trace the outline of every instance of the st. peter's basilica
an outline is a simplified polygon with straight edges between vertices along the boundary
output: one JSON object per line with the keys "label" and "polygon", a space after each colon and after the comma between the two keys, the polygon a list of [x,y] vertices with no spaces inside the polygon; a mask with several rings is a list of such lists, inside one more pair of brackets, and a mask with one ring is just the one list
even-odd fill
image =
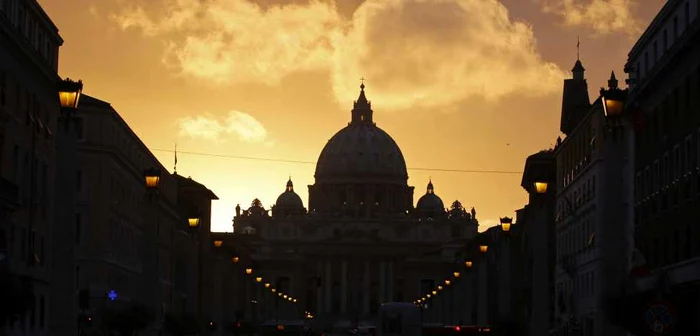
{"label": "st. peter's basilica", "polygon": [[[428,182],[424,193],[413,206],[414,186],[409,186],[406,162],[397,143],[374,122],[371,104],[366,97],[363,83],[358,99],[354,102],[350,122],[330,139],[323,149],[317,162],[314,184],[309,186],[308,210],[294,188],[293,181],[289,180],[274,205],[267,209],[256,198],[247,210],[237,206],[233,224],[235,243],[241,255],[245,254],[254,272],[278,292],[288,293],[298,300],[299,311],[313,312],[316,319],[331,321],[372,319],[382,302],[412,301],[433,290],[452,269],[459,256],[459,249],[477,233],[478,222],[474,208],[468,210],[458,201],[454,201],[447,210],[432,181]],[[240,307],[262,319],[281,318],[274,304],[263,304],[251,299],[254,304]],[[244,287],[239,291],[255,296],[253,287]]]}

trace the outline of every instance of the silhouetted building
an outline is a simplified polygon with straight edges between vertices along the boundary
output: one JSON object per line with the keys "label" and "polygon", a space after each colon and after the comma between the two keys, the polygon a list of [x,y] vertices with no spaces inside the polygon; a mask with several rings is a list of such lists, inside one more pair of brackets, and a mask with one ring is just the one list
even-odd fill
{"label": "silhouetted building", "polygon": [[[200,198],[202,185],[176,174],[170,175],[110,104],[83,94],[76,115],[78,127],[76,177],[75,184],[76,202],[73,226],[73,239],[61,243],[75,245],[75,291],[83,294],[86,298],[73,313],[94,316],[94,327],[101,327],[103,311],[119,311],[134,305],[143,305],[154,319],[144,333],[155,334],[168,314],[197,317],[206,308],[196,304],[200,290],[206,289],[199,284],[199,271],[213,272],[205,266],[200,269],[200,261],[208,258],[199,258],[198,239],[192,239],[187,219],[193,215],[181,210],[194,201],[202,212],[197,214],[200,228],[195,237],[203,236],[209,231],[210,205],[211,197]],[[148,189],[144,179],[148,170],[160,177],[155,191]],[[203,328],[206,321],[200,320]]]}
{"label": "silhouetted building", "polygon": [[[293,317],[296,312],[311,311],[318,321],[351,321],[372,320],[381,302],[414,301],[429,293],[421,286],[429,281],[437,285],[449,276],[458,263],[459,252],[463,245],[476,234],[478,222],[473,207],[470,212],[458,201],[453,202],[450,209],[446,209],[431,180],[414,208],[413,204],[413,187],[406,185],[408,177],[404,157],[395,141],[374,123],[372,110],[362,85],[358,100],[354,103],[350,123],[330,139],[320,154],[315,173],[316,183],[309,186],[309,211],[305,210],[290,178],[276,204],[266,210],[256,198],[246,210],[237,205],[233,236],[240,249],[249,249],[255,273],[269,280],[272,287],[296,298],[300,306],[280,313],[274,301],[266,305],[258,318]],[[247,298],[236,301],[248,304],[256,291],[247,289]],[[251,312],[251,308],[239,307],[241,311]]]}
{"label": "silhouetted building", "polygon": [[[632,276],[637,279],[629,290],[636,298],[636,304],[628,318],[628,325],[648,330],[655,321],[645,321],[635,318],[657,305],[668,306],[675,316],[675,333],[686,335],[700,333],[699,310],[700,288],[697,284],[700,279],[700,228],[696,225],[700,200],[700,33],[700,6],[697,0],[668,0],[630,51],[625,69],[629,76],[628,81],[630,89],[626,107],[634,113],[637,132],[635,147],[635,210],[636,248]],[[657,320],[658,327],[668,328],[672,325]]]}
{"label": "silhouetted building", "polygon": [[[546,150],[530,155],[526,161],[521,186],[528,194],[528,204],[522,209],[517,211],[516,223],[512,230],[513,247],[515,254],[514,270],[512,278],[517,284],[513,299],[515,303],[512,314],[517,324],[526,335],[543,335],[548,333],[550,328],[554,323],[556,305],[555,298],[556,242],[555,219],[557,187],[556,178],[556,158],[553,150]],[[535,183],[546,183],[546,188],[542,189],[543,185],[539,185],[539,190]]]}
{"label": "silhouetted building", "polygon": [[[578,109],[579,117],[562,141],[558,140],[555,152],[557,163],[557,185],[556,246],[557,252],[556,291],[557,311],[554,329],[564,333],[578,330],[585,335],[594,334],[616,335],[619,331],[611,330],[603,313],[605,300],[609,294],[604,287],[615,279],[623,277],[609,273],[607,263],[618,263],[624,268],[631,253],[632,239],[632,216],[628,205],[631,200],[632,183],[623,183],[624,190],[618,190],[618,183],[630,179],[632,168],[630,161],[618,160],[632,156],[633,129],[627,127],[621,137],[615,138],[608,126],[600,97],[586,111]],[[613,72],[609,81],[610,88],[617,88],[617,81]],[[583,80],[583,69],[579,67],[581,72],[573,76]],[[613,246],[620,247],[620,251],[613,252]],[[600,237],[613,237],[617,238],[606,240]],[[562,114],[562,120],[566,119],[564,110]]]}
{"label": "silhouetted building", "polygon": [[60,79],[57,73],[58,59],[58,50],[63,41],[59,35],[58,30],[36,1],[0,1],[0,158],[0,197],[4,214],[0,214],[0,244],[2,251],[2,278],[13,286],[2,285],[2,305],[16,310],[12,316],[1,316],[10,319],[5,331],[11,335],[39,335],[48,332],[51,318],[49,312],[51,284],[50,280],[52,259],[51,248],[52,229],[55,224],[53,198],[57,120],[60,111],[56,84]]}

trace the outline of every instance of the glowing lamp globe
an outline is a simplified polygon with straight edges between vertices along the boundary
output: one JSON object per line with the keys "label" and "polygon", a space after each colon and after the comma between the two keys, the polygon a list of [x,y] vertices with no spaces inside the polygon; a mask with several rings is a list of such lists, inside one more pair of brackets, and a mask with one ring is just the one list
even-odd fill
{"label": "glowing lamp globe", "polygon": [[433,290],[432,293],[433,295],[437,295],[437,291],[435,290]]}
{"label": "glowing lamp globe", "polygon": [[247,275],[251,275],[253,273],[253,269],[251,268],[247,268],[246,267],[245,272]]}
{"label": "glowing lamp globe", "polygon": [[238,263],[240,261],[240,257],[236,256],[232,257],[232,262],[234,263]]}
{"label": "glowing lamp globe", "polygon": [[509,232],[511,228],[512,222],[512,218],[508,217],[504,217],[500,219],[501,228],[503,232]]}
{"label": "glowing lamp globe", "polygon": [[445,285],[449,286],[451,284],[451,280],[448,279],[444,281]]}
{"label": "glowing lamp globe", "polygon": [[269,288],[271,284],[268,282],[269,283],[265,283],[264,286],[265,288]]}
{"label": "glowing lamp globe", "polygon": [[473,262],[469,260],[465,261],[465,267],[467,268],[471,268],[473,266]]}
{"label": "glowing lamp globe", "polygon": [[77,109],[81,92],[82,94],[83,85],[82,81],[75,82],[67,78],[58,83],[58,90],[59,100],[61,108],[66,109]]}
{"label": "glowing lamp globe", "polygon": [[453,276],[456,278],[460,277],[460,272],[456,271],[454,273],[453,271]]}
{"label": "glowing lamp globe", "polygon": [[547,182],[543,181],[537,181],[539,182],[534,182],[534,184],[535,192],[538,194],[544,194],[547,192],[548,184]]}
{"label": "glowing lamp globe", "polygon": [[149,189],[154,189],[158,188],[160,179],[160,174],[159,170],[155,169],[149,169],[144,172],[145,184],[148,190]]}
{"label": "glowing lamp globe", "polygon": [[488,245],[484,244],[479,246],[479,249],[481,253],[486,253],[488,250]]}
{"label": "glowing lamp globe", "polygon": [[257,283],[261,283],[263,280],[263,278],[261,277],[256,277],[256,279],[255,279]]}
{"label": "glowing lamp globe", "polygon": [[437,287],[440,292],[443,288],[443,286],[439,285],[437,286],[439,287]]}
{"label": "glowing lamp globe", "polygon": [[216,240],[213,242],[214,246],[218,248],[222,246],[223,242],[224,241],[218,240]]}
{"label": "glowing lamp globe", "polygon": [[188,219],[188,223],[189,227],[194,228],[198,226],[200,221],[201,220],[197,217],[191,217],[189,218]]}

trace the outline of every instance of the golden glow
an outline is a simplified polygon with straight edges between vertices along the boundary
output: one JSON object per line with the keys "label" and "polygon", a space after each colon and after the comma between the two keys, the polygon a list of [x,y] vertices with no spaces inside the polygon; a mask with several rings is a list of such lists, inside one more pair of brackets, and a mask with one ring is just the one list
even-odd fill
{"label": "golden glow", "polygon": [[427,299],[428,298],[431,298],[431,294],[426,294]]}
{"label": "golden glow", "polygon": [[448,279],[444,281],[445,285],[449,286],[451,284],[451,280]]}
{"label": "golden glow", "polygon": [[439,285],[437,286],[439,287],[437,287],[440,292],[443,288],[443,286]]}
{"label": "golden glow", "polygon": [[215,247],[217,247],[217,248],[222,246],[223,242],[224,241],[218,240],[216,240],[213,242]]}
{"label": "golden glow", "polygon": [[269,288],[271,284],[268,282],[269,283],[265,283],[264,286],[265,288]]}
{"label": "golden glow", "polygon": [[624,101],[615,99],[609,99],[602,96],[602,99],[605,116],[610,117],[618,117],[622,115],[624,107]]}
{"label": "golden glow", "polygon": [[198,226],[200,221],[201,220],[197,217],[190,217],[192,218],[188,218],[188,223],[191,228],[194,228]]}
{"label": "golden glow", "polygon": [[288,297],[287,293],[286,295],[285,293],[283,296],[284,299],[287,299]]}
{"label": "golden glow", "polygon": [[251,275],[253,273],[253,269],[251,268],[247,268],[246,267],[245,272],[247,275]]}
{"label": "golden glow", "polygon": [[146,175],[145,178],[145,183],[147,188],[150,189],[154,189],[158,187],[160,179],[160,176],[156,175]]}
{"label": "golden glow", "polygon": [[283,294],[284,293],[278,292],[278,296],[280,296],[280,298]]}
{"label": "golden glow", "polygon": [[256,279],[255,279],[257,283],[261,283],[263,280],[263,278],[261,277],[256,277]]}
{"label": "golden glow", "polygon": [[[464,15],[475,15],[475,20],[460,20],[452,32],[473,31],[462,24],[487,28],[488,38],[478,38],[477,42],[492,45],[478,50],[502,50],[503,32],[520,31],[527,34],[511,47],[518,57],[512,57],[508,50],[465,57],[463,53],[443,52],[473,46],[463,39],[443,38],[425,42],[440,48],[422,47],[415,52],[430,53],[431,66],[405,68],[411,71],[387,71],[386,62],[393,68],[404,68],[407,59],[376,53],[378,46],[394,40],[383,34],[374,39],[354,38],[351,46],[344,37],[327,39],[325,32],[338,36],[335,22],[346,26],[358,6],[357,18],[368,25],[347,25],[363,28],[352,35],[363,38],[370,31],[402,33],[408,26],[380,30],[382,23],[391,22],[375,15],[395,13],[391,10],[373,10],[372,2],[359,2],[348,11],[324,10],[296,3],[335,3],[328,1],[272,1],[293,5],[276,11],[256,10],[249,6],[229,6],[229,1],[210,1],[215,11],[197,1],[142,1],[143,6],[121,6],[119,1],[98,1],[96,13],[75,12],[85,1],[40,1],[67,41],[60,49],[60,74],[84,74],[88,93],[111,103],[136,132],[147,147],[172,150],[152,153],[170,170],[173,165],[172,143],[178,141],[178,171],[209,187],[222,200],[212,203],[211,231],[228,231],[237,202],[246,210],[254,197],[259,197],[268,209],[283,189],[289,173],[297,186],[313,184],[315,164],[310,165],[194,155],[185,152],[315,161],[327,139],[348,123],[352,102],[358,97],[359,74],[367,76],[367,97],[379,107],[373,119],[397,141],[410,167],[521,170],[524,158],[551,142],[559,133],[557,127],[542,128],[560,122],[558,113],[540,113],[543,107],[553,110],[561,106],[561,84],[575,60],[571,57],[554,62],[540,56],[539,33],[508,20],[507,13],[517,12],[530,1],[483,2],[497,4],[499,11],[476,5]],[[516,174],[496,174],[478,175],[408,169],[409,184],[421,190],[431,175],[443,200],[468,199],[479,202],[465,202],[466,208],[477,207],[480,232],[495,224],[503,209],[515,209],[528,202]],[[226,119],[230,110],[240,110],[262,121],[269,134],[269,141],[250,141],[227,128]],[[223,125],[207,138],[177,135],[184,128],[182,120],[196,121],[207,116]],[[425,127],[425,119],[407,109],[417,99],[428,104],[449,107],[433,127]],[[609,45],[587,45],[587,65],[605,60],[617,65],[625,60],[609,50]],[[228,24],[230,17],[245,17],[256,12],[268,28]],[[476,137],[483,146],[469,155],[454,155],[455,143],[467,143]],[[361,65],[353,55],[367,51],[377,75],[356,68]],[[230,44],[211,37],[230,35],[220,27],[251,32],[232,36]],[[429,165],[420,160],[424,157],[424,140],[435,141]],[[560,17],[533,11],[532,21],[553,22]],[[504,143],[504,134],[513,134],[517,130],[519,144],[508,148]],[[137,82],[144,73],[159,79],[157,86]],[[378,5],[410,8],[410,1],[385,1]],[[141,57],[128,57],[123,53],[145,43],[150,47],[140,49]],[[521,110],[517,115],[491,114],[493,103],[500,110]],[[250,81],[273,81],[272,90],[261,90]],[[470,132],[461,132],[457,126],[466,122],[481,126]],[[517,92],[544,94],[535,104]],[[295,33],[278,40],[279,27],[291,27]],[[610,72],[596,78],[589,72],[588,83],[604,83]],[[249,53],[249,45],[257,46],[259,41],[276,41],[260,46],[264,52]],[[441,30],[443,25],[425,25],[428,37]],[[547,43],[564,46],[571,37],[563,36]],[[308,207],[307,187],[295,190]],[[640,13],[628,16],[628,20],[650,22]],[[319,64],[324,71],[311,71],[315,76],[299,76]],[[167,116],[153,112],[165,105],[169,106]],[[458,58],[460,67],[445,59],[444,54]],[[104,40],[108,33],[114,48],[104,48]],[[303,138],[294,125],[315,125],[304,129]],[[191,8],[216,17],[191,15]],[[449,90],[455,86],[481,88],[477,90]],[[318,45],[328,45],[334,52],[318,51]],[[212,74],[201,82],[194,72]],[[480,104],[482,92],[490,97],[489,103]],[[488,65],[479,67],[481,57],[487,56]],[[582,20],[583,24],[599,24],[601,20]],[[615,31],[638,25],[616,25]],[[302,20],[315,23],[293,28]],[[492,13],[506,13],[493,22]],[[193,19],[185,24],[179,24],[182,17]],[[454,75],[465,68],[470,75]],[[645,8],[661,2],[644,2]],[[404,53],[409,60],[415,59],[413,53]],[[453,71],[434,71],[449,66]],[[269,51],[282,50],[284,57]],[[194,60],[211,57],[210,62]],[[334,41],[330,43],[314,43],[310,41]],[[219,55],[239,55],[245,59]],[[488,69],[499,69],[498,76]],[[266,33],[270,38],[254,37]],[[237,92],[226,96],[220,92]],[[275,112],[285,109],[284,116]],[[167,66],[159,66],[167,58]],[[235,77],[234,83],[224,83]]]}
{"label": "golden glow", "polygon": [[240,261],[240,257],[236,256],[232,257],[232,262],[234,263],[238,263]]}
{"label": "golden glow", "polygon": [[453,276],[456,278],[460,277],[460,272],[456,271],[454,273],[453,271]]}
{"label": "golden glow", "polygon": [[296,303],[297,301],[297,299],[293,299],[293,302]]}
{"label": "golden glow", "polygon": [[484,244],[483,244],[479,246],[479,249],[481,253],[486,253],[488,250],[488,245]]}
{"label": "golden glow", "polygon": [[465,261],[465,267],[467,268],[471,268],[473,264],[473,262],[469,260]]}
{"label": "golden glow", "polygon": [[276,289],[275,288],[271,288],[271,292],[274,293],[276,292]]}
{"label": "golden glow", "polygon": [[536,193],[539,194],[544,194],[547,192],[548,184],[547,182],[541,181],[539,182],[535,182],[534,184]]}
{"label": "golden glow", "polygon": [[80,96],[82,92],[83,86],[82,81],[74,82],[67,78],[58,83],[58,90],[59,100],[61,108],[65,108],[76,109],[78,106]]}
{"label": "golden glow", "polygon": [[433,290],[432,293],[434,296],[437,295],[437,291],[435,290]]}

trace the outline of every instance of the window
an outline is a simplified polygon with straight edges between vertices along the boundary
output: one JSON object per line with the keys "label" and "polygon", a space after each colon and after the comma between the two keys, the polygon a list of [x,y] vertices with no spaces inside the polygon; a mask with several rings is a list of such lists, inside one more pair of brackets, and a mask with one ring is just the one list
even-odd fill
{"label": "window", "polygon": [[646,73],[647,71],[648,73],[650,64],[649,61],[649,56],[648,52],[645,52],[644,57],[644,69]]}
{"label": "window", "polygon": [[74,120],[75,124],[75,129],[78,141],[79,140],[84,140],[84,122],[83,118],[77,118]]}
{"label": "window", "polygon": [[82,227],[82,217],[79,213],[75,215],[75,243],[79,245],[80,243],[81,245]]}
{"label": "window", "polygon": [[665,52],[668,48],[668,33],[666,29],[664,29],[663,34],[663,51]]}
{"label": "window", "polygon": [[[45,304],[45,298],[42,294],[39,299],[39,326],[42,330],[43,329],[45,325],[45,313],[46,309]],[[0,0],[1,3],[2,0]]]}
{"label": "window", "polygon": [[659,166],[659,161],[655,160],[653,164],[653,176],[652,180],[653,180],[652,192],[658,190],[660,186],[660,180],[659,182],[660,177]]}
{"label": "window", "polygon": [[657,41],[654,41],[653,44],[653,56],[652,61],[654,62],[658,61],[659,55],[658,46]]}
{"label": "window", "polygon": [[80,170],[76,170],[76,191],[82,191],[82,170],[78,169]]}
{"label": "window", "polygon": [[676,17],[674,17],[673,21],[673,25],[674,43],[675,43],[679,35],[678,28],[678,18]]}

